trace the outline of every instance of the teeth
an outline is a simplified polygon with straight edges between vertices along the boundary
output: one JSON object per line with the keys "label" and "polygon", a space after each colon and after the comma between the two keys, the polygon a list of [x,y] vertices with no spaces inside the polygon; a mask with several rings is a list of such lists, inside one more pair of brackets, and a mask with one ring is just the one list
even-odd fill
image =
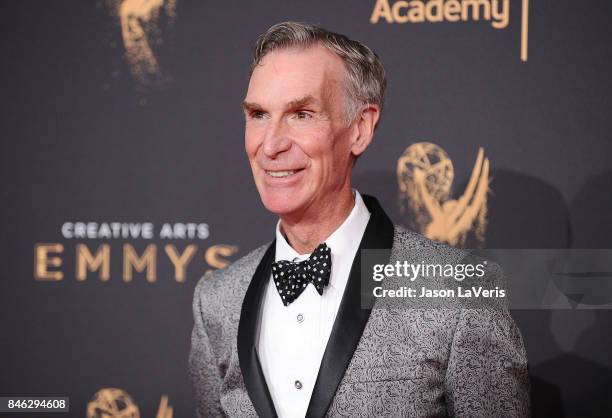
{"label": "teeth", "polygon": [[279,178],[287,177],[294,174],[296,172],[294,171],[267,171],[267,174],[271,175],[272,177]]}

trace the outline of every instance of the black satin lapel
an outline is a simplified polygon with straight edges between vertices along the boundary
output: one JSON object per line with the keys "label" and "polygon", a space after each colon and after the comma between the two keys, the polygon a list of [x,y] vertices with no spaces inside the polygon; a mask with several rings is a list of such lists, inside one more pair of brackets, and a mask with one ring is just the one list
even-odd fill
{"label": "black satin lapel", "polygon": [[376,199],[370,196],[361,195],[371,215],[358,250],[352,265],[348,281],[321,364],[307,412],[306,417],[313,418],[323,417],[328,409],[353,355],[369,317],[371,309],[361,309],[361,282],[360,278],[361,264],[361,249],[389,249],[380,255],[381,259],[375,261],[380,264],[387,263],[393,243],[394,225],[384,212]]}
{"label": "black satin lapel", "polygon": [[256,343],[255,338],[257,334],[259,313],[262,305],[262,300],[266,284],[270,276],[271,265],[275,257],[275,242],[274,240],[265,253],[256,270],[246,292],[242,306],[238,330],[237,345],[240,367],[248,394],[258,415],[263,418],[277,417],[272,399],[270,395],[256,350]]}

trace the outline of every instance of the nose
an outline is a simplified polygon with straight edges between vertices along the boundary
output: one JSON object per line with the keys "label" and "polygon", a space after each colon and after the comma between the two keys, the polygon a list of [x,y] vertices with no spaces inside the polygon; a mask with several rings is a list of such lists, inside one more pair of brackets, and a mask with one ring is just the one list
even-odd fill
{"label": "nose", "polygon": [[288,128],[283,120],[270,121],[268,125],[265,134],[262,146],[263,152],[266,157],[273,159],[283,152],[287,151],[291,146],[291,140],[288,134]]}

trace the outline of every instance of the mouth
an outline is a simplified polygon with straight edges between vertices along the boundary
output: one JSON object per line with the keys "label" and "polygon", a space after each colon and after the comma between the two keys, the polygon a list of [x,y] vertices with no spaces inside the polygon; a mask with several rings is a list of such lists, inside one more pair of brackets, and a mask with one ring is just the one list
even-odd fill
{"label": "mouth", "polygon": [[292,176],[302,171],[304,169],[297,169],[295,170],[274,170],[276,171],[269,170],[265,170],[265,173],[269,176],[273,177],[274,178],[287,178]]}

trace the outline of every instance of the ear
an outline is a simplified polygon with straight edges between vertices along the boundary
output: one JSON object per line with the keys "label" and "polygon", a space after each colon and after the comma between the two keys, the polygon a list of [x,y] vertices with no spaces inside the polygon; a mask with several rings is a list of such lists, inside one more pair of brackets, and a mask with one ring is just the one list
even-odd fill
{"label": "ear", "polygon": [[375,127],[380,117],[380,107],[375,104],[366,104],[360,111],[354,120],[355,126],[355,133],[351,145],[351,151],[353,155],[357,157],[363,153],[372,141]]}

